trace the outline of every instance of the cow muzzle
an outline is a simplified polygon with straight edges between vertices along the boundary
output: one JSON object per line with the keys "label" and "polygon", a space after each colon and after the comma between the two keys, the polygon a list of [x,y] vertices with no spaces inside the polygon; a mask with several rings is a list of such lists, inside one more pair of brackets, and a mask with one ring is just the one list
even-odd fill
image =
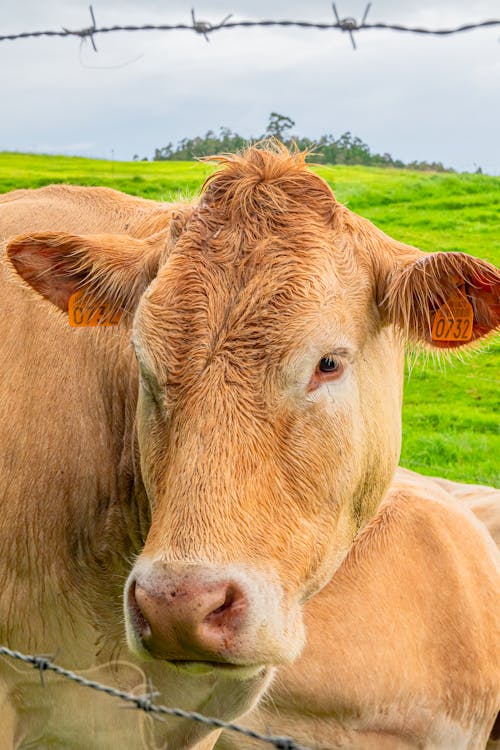
{"label": "cow muzzle", "polygon": [[129,590],[129,605],[135,617],[136,631],[146,649],[157,658],[172,660],[210,660],[225,662],[234,648],[248,608],[247,599],[239,587],[232,581],[216,583],[203,587],[196,581],[185,580],[181,584],[173,582],[162,591],[155,591],[134,581]]}
{"label": "cow muzzle", "polygon": [[183,667],[198,665],[207,668],[254,668],[292,661],[298,654],[303,642],[302,620],[298,606],[294,616],[283,607],[283,595],[280,587],[254,571],[250,573],[239,566],[210,567],[169,565],[159,562],[147,565],[142,562],[131,573],[125,591],[125,613],[128,641],[132,651],[142,656],[164,660]]}

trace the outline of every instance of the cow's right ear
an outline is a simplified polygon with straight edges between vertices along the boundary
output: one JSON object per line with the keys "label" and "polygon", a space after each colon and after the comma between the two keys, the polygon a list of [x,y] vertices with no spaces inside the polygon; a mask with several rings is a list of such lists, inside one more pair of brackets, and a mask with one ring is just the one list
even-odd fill
{"label": "cow's right ear", "polygon": [[47,232],[17,236],[7,241],[6,252],[12,268],[28,285],[63,311],[67,313],[69,299],[76,291],[83,290],[86,300],[93,305],[107,305],[111,310],[133,312],[142,293],[156,275],[159,266],[165,257],[169,231],[164,231],[142,240],[125,235],[102,234],[82,235]]}

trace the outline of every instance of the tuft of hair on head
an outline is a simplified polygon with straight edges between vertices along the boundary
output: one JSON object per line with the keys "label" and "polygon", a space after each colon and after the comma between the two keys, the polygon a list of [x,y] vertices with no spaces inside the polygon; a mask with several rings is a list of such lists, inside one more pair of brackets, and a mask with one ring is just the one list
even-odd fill
{"label": "tuft of hair on head", "polygon": [[325,224],[331,224],[338,204],[329,185],[310,169],[307,158],[311,152],[299,150],[295,145],[290,149],[274,137],[259,142],[236,154],[228,153],[207,157],[204,161],[216,163],[219,167],[203,184],[201,205],[215,206],[226,214],[229,220],[250,221],[258,215],[262,220],[267,215],[277,221],[282,217],[300,213],[317,214]]}

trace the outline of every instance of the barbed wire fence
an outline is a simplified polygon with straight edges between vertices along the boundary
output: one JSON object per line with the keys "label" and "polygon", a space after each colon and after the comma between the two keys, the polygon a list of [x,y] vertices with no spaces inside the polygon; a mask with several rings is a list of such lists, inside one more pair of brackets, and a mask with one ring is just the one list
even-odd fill
{"label": "barbed wire fence", "polygon": [[49,657],[25,654],[4,646],[0,646],[0,655],[23,662],[32,666],[40,672],[41,688],[45,687],[43,676],[45,672],[52,672],[83,687],[91,689],[119,699],[133,706],[154,718],[158,718],[162,716],[170,716],[200,723],[212,728],[235,732],[265,744],[270,745],[279,750],[309,750],[311,749],[299,744],[292,738],[283,736],[264,735],[235,723],[231,722],[226,722],[216,718],[174,707],[170,707],[155,703],[153,699],[157,694],[151,688],[148,694],[142,695],[135,695],[84,677],[56,664]]}
{"label": "barbed wire fence", "polygon": [[336,31],[349,34],[353,49],[356,49],[355,33],[377,30],[422,35],[428,35],[441,37],[454,35],[475,30],[500,26],[500,19],[489,19],[472,23],[468,23],[451,28],[438,28],[434,29],[383,22],[368,23],[367,18],[372,5],[371,1],[367,5],[359,23],[354,17],[341,17],[335,3],[331,3],[334,16],[333,22],[319,22],[303,20],[270,19],[252,20],[233,20],[233,14],[226,15],[222,20],[214,23],[198,18],[194,9],[191,10],[191,21],[186,23],[98,26],[92,5],[89,6],[91,25],[80,29],[69,29],[65,27],[53,30],[30,31],[10,34],[0,34],[0,42],[43,37],[74,37],[90,41],[95,52],[98,52],[94,36],[119,32],[178,31],[188,31],[202,35],[208,42],[210,36],[216,32],[238,29],[251,29],[276,27],[331,31]]}

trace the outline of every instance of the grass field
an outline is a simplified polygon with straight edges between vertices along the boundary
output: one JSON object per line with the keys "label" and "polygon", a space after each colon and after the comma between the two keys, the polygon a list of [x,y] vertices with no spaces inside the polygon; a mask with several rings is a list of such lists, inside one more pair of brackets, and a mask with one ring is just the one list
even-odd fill
{"label": "grass field", "polygon": [[[498,393],[500,366],[500,342],[488,342],[481,352],[450,363],[417,360],[405,382],[404,427],[401,464],[418,471],[459,480],[500,485],[500,433]],[[428,251],[458,250],[474,254],[500,266],[500,178],[477,175],[442,174],[371,168],[337,166],[318,168],[318,172],[330,183],[338,198],[353,210],[369,218],[390,235]],[[4,153],[0,157],[0,193],[16,188],[37,187],[55,182],[65,182],[87,185],[104,185],[153,199],[166,200],[194,194],[211,170],[210,165],[187,162],[115,162],[59,157]]]}

